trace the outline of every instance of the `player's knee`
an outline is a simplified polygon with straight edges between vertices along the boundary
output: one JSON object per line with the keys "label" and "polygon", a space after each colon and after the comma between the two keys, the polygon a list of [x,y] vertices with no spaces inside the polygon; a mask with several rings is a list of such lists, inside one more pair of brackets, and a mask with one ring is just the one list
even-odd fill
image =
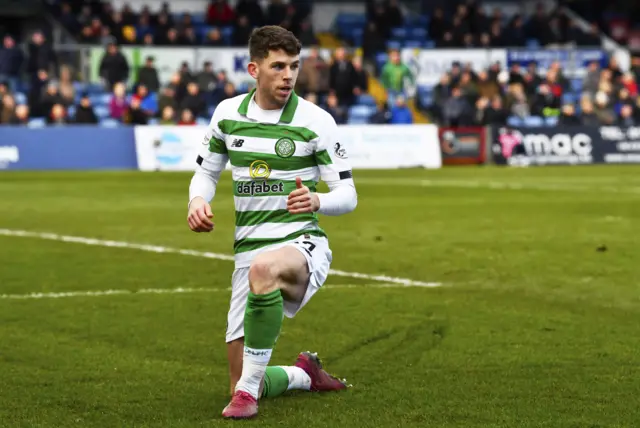
{"label": "player's knee", "polygon": [[278,274],[274,262],[267,257],[262,257],[258,256],[252,263],[249,270],[249,279],[251,292],[255,294],[266,294],[276,289],[278,282]]}

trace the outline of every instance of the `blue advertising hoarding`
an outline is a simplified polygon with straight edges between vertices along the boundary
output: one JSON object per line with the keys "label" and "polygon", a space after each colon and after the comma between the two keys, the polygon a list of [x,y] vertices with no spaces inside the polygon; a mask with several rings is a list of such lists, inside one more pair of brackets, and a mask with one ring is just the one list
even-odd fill
{"label": "blue advertising hoarding", "polygon": [[566,78],[581,78],[585,76],[587,67],[591,62],[596,61],[603,67],[607,66],[608,62],[608,55],[604,50],[598,49],[581,49],[577,50],[559,49],[507,49],[507,64],[509,68],[514,64],[518,64],[523,67],[527,67],[529,63],[534,62],[538,64],[539,71],[544,72],[548,69],[553,62],[558,61]]}
{"label": "blue advertising hoarding", "polygon": [[101,128],[93,126],[77,126],[34,128],[4,126],[0,128],[0,170],[110,170],[137,169],[137,161],[133,128],[129,127],[113,128]]}

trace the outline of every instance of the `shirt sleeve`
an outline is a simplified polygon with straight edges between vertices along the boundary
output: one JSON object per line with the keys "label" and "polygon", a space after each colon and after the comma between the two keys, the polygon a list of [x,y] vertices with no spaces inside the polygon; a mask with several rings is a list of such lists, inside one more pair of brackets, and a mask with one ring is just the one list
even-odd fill
{"label": "shirt sleeve", "polygon": [[223,106],[219,105],[216,109],[213,115],[208,128],[202,140],[202,147],[196,159],[195,171],[190,184],[189,191],[189,203],[196,197],[201,197],[210,203],[214,199],[217,183],[221,173],[225,168],[228,161],[228,154],[223,133],[219,129],[218,124],[222,116],[221,111]]}
{"label": "shirt sleeve", "polygon": [[353,178],[352,169],[344,143],[340,141],[338,129],[334,119],[327,114],[325,124],[323,124],[322,133],[319,137],[315,155],[320,172],[321,179],[327,184],[330,190],[328,193],[318,193],[320,204],[319,213],[326,215],[339,215],[348,213],[354,210],[357,204],[357,194]]}

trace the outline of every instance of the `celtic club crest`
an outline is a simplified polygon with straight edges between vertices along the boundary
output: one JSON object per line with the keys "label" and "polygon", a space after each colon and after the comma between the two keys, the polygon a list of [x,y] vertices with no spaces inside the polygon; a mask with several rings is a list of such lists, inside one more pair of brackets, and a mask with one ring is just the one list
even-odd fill
{"label": "celtic club crest", "polygon": [[294,154],[295,150],[295,144],[292,139],[287,137],[283,137],[278,140],[275,144],[275,151],[278,156],[282,158],[289,158]]}

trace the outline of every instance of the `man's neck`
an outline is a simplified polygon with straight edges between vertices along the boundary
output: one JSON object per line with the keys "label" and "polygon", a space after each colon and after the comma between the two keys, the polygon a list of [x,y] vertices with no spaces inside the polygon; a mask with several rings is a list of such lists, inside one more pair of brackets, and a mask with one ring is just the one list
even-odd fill
{"label": "man's neck", "polygon": [[254,97],[254,99],[257,105],[263,110],[279,110],[283,108],[283,106],[279,106],[274,103],[270,103],[264,100],[267,97],[263,97],[260,91],[261,90],[256,90]]}

